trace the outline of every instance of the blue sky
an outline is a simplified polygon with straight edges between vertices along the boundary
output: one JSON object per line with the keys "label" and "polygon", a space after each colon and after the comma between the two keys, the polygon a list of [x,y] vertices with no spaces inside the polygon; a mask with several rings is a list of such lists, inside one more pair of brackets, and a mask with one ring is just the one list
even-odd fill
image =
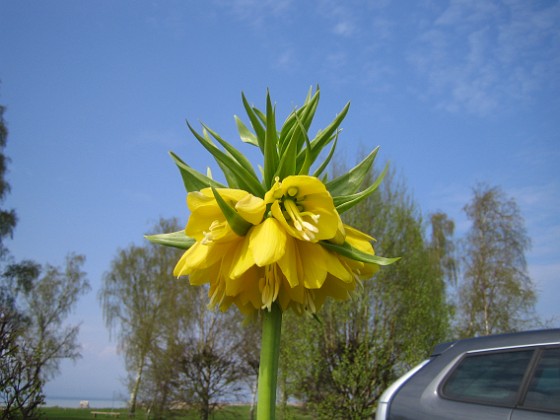
{"label": "blue sky", "polygon": [[530,274],[539,292],[538,313],[545,318],[558,316],[560,246],[560,1],[521,0],[381,1],[210,0],[206,1],[0,1],[0,103],[8,107],[5,115],[10,131],[6,153],[12,158],[9,177],[13,190],[6,204],[16,209],[20,220],[10,247],[16,259],[31,258],[43,263],[62,264],[68,251],[85,254],[92,292],[82,299],[71,320],[82,322],[80,338],[84,357],[75,364],[65,362],[60,376],[46,386],[47,396],[106,397],[126,392],[119,379],[124,376],[123,363],[105,328],[97,298],[101,280],[118,248],[142,243],[142,236],[160,216],[187,219],[182,182],[167,153],[170,149],[202,172],[211,161],[186,130],[185,118],[196,125],[201,120],[238,146],[233,114],[242,116],[241,91],[258,107],[263,107],[267,87],[282,118],[303,100],[310,86],[321,85],[321,101],[313,131],[327,124],[348,100],[352,103],[338,147],[343,157],[352,163],[359,148],[381,147],[379,165],[388,159],[407,184],[424,214],[442,210],[455,220],[458,238],[469,227],[461,208],[470,200],[473,187],[480,181],[499,186],[519,204],[533,245],[527,256]]}

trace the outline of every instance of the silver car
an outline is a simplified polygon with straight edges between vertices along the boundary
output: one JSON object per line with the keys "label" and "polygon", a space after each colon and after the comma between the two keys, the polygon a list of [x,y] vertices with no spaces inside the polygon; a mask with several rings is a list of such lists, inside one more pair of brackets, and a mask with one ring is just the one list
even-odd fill
{"label": "silver car", "polygon": [[458,420],[462,419],[503,420],[560,419],[560,329],[543,330],[481,337],[441,344],[436,347],[429,359],[417,366],[389,387],[380,398],[376,414],[376,420],[404,420],[441,419]]}

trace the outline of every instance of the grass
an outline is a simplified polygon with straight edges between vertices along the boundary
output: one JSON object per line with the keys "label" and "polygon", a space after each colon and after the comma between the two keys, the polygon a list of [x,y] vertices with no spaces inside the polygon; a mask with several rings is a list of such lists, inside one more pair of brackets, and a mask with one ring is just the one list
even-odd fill
{"label": "grass", "polygon": [[[128,409],[106,409],[92,408],[88,409],[78,408],[71,408],[50,407],[41,409],[45,419],[58,420],[89,420],[94,418],[92,412],[101,412],[120,413],[119,419],[128,419]],[[250,407],[247,405],[236,406],[227,406],[215,412],[211,419],[221,420],[249,419],[249,413]],[[167,418],[174,420],[195,420],[199,419],[198,412],[190,410],[178,410],[170,413]],[[285,419],[298,420],[309,420],[314,417],[306,415],[303,409],[298,407],[288,407],[288,415]],[[148,419],[154,417],[148,417],[146,411],[139,409],[133,419]],[[106,419],[117,418],[116,416],[106,415],[97,415],[96,419]],[[279,409],[277,412],[277,419],[282,420],[283,416]]]}

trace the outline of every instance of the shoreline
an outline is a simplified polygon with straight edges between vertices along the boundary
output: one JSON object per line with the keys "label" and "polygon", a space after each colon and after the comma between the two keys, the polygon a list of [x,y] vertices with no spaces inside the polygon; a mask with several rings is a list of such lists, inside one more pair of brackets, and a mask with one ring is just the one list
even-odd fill
{"label": "shoreline", "polygon": [[92,409],[121,409],[127,407],[127,402],[119,398],[104,398],[70,397],[45,397],[45,403],[42,407],[50,408],[54,407],[67,408],[80,408],[80,402],[87,401],[89,405],[87,408]]}

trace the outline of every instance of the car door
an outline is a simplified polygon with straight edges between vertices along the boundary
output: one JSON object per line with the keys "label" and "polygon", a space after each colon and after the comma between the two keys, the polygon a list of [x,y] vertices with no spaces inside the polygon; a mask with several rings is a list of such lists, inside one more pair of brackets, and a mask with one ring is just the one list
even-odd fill
{"label": "car door", "polygon": [[547,419],[560,418],[560,347],[554,347],[550,346],[539,350],[537,357],[519,403],[512,414],[512,420]]}

